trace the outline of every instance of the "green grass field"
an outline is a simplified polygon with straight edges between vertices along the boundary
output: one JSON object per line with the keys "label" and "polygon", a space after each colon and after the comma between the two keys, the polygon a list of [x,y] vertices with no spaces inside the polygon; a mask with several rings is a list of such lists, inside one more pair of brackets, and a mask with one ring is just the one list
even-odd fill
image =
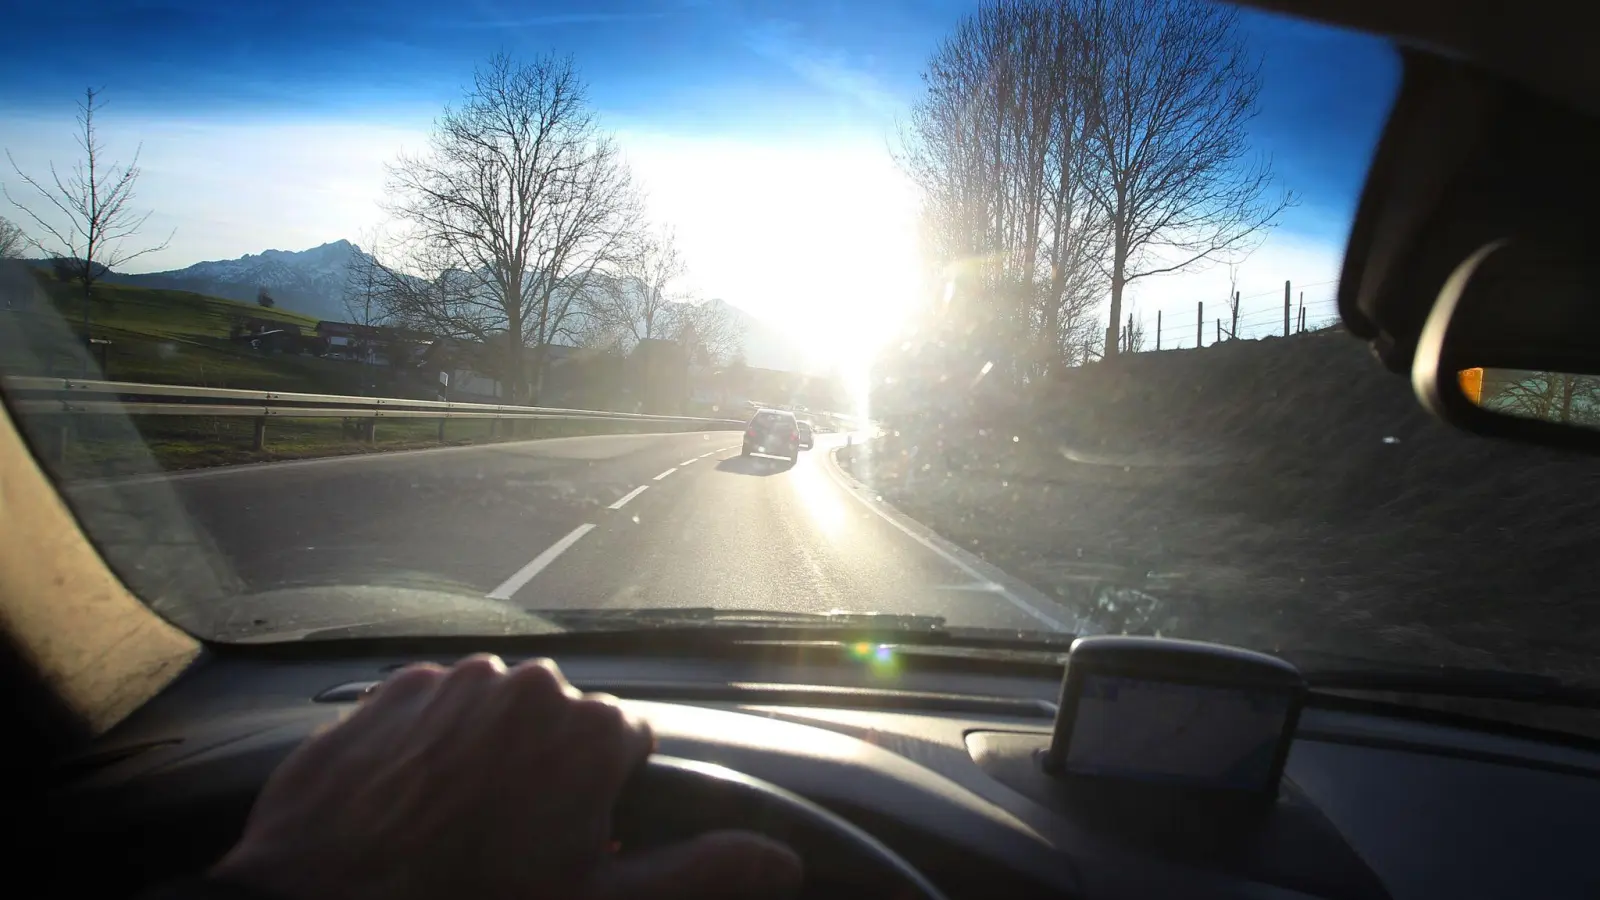
{"label": "green grass field", "polygon": [[[109,380],[198,385],[249,389],[344,393],[359,393],[366,373],[363,366],[349,361],[262,353],[228,340],[233,321],[244,317],[277,320],[311,332],[317,320],[300,314],[186,292],[101,283],[95,287],[89,329],[94,338],[109,340],[103,377]],[[31,297],[0,315],[0,372],[10,375],[80,375],[83,367],[82,341],[84,308],[81,288],[39,273]]]}

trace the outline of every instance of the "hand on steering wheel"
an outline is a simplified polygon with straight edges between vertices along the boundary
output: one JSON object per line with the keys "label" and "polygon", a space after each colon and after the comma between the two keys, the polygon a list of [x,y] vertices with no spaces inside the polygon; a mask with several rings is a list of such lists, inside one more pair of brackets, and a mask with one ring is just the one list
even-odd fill
{"label": "hand on steering wheel", "polygon": [[744,831],[712,832],[636,855],[613,853],[613,812],[623,788],[654,748],[649,725],[630,717],[609,696],[580,694],[549,660],[531,660],[508,670],[497,656],[470,657],[450,668],[422,664],[398,671],[349,716],[305,742],[274,772],[257,799],[239,843],[210,874],[288,900],[432,900],[443,897],[519,900],[550,897],[630,900],[791,895],[801,882],[801,859],[784,844]]}

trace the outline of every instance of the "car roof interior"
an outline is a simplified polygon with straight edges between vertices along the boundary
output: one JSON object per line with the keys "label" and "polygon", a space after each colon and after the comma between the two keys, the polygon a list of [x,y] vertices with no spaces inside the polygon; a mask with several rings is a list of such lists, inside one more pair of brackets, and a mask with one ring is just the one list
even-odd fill
{"label": "car roof interior", "polygon": [[[1394,372],[1407,371],[1432,300],[1452,270],[1487,239],[1536,220],[1545,231],[1567,232],[1600,197],[1600,183],[1585,162],[1600,158],[1600,66],[1586,4],[1532,0],[1511,4],[1484,0],[1248,0],[1243,5],[1386,36],[1402,47],[1406,78],[1369,173],[1342,271],[1339,303],[1346,322]],[[230,650],[207,646],[164,620],[128,591],[107,566],[28,447],[10,413],[0,409],[0,666],[7,681],[4,715],[30,739],[5,741],[16,790],[42,789],[30,775],[102,736],[207,658]],[[1506,162],[1528,153],[1531,144],[1558,148],[1538,166]],[[1528,130],[1526,142],[1495,142],[1489,136],[1509,127]],[[794,417],[789,411],[762,409],[756,415]],[[1505,327],[1505,319],[1483,324],[1491,332]]]}

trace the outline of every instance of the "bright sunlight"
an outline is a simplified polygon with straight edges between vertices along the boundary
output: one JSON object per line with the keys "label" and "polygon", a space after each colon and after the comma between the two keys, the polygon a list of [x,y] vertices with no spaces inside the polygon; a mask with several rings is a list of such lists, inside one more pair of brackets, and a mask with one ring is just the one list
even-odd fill
{"label": "bright sunlight", "polygon": [[913,188],[884,147],[846,140],[767,143],[625,134],[619,139],[647,192],[653,217],[674,223],[690,272],[689,290],[701,296],[737,298],[741,307],[791,334],[807,348],[806,366],[817,373],[836,369],[847,377],[865,371],[872,355],[906,316],[921,291],[916,229],[917,203]]}

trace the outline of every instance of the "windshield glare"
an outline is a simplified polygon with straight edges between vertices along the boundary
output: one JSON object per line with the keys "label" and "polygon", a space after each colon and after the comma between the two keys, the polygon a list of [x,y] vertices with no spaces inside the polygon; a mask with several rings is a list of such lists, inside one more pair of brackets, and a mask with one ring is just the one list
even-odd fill
{"label": "windshield glare", "polygon": [[[1453,432],[1434,421],[1340,324],[1333,297],[1356,200],[1400,75],[1394,49],[1377,39],[1197,0],[787,7],[783,12],[652,2],[615,13],[556,3],[509,16],[440,5],[295,6],[291,15],[184,1],[157,18],[114,4],[13,10],[3,37],[0,365],[10,409],[95,544],[130,589],[179,626],[208,639],[274,641],[343,634],[492,634],[720,621],[672,610],[881,613],[1013,636],[1150,633],[1365,664],[1500,670],[1593,680],[1600,641],[1587,517],[1600,470],[1586,460]],[[85,17],[122,38],[68,67],[47,35],[74,32]]]}

